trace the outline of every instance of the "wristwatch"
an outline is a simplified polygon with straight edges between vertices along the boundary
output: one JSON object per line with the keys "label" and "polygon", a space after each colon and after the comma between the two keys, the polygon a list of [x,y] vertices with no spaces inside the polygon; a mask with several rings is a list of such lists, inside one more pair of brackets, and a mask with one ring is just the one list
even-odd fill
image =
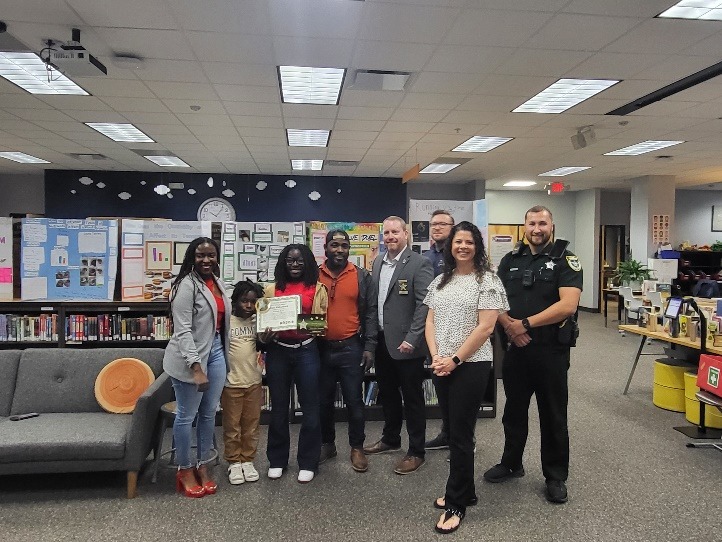
{"label": "wristwatch", "polygon": [[528,318],[523,318],[521,321],[523,326],[527,331],[531,330],[531,326],[529,322]]}
{"label": "wristwatch", "polygon": [[462,362],[458,356],[454,355],[453,357],[452,355],[452,361],[457,365],[461,364]]}

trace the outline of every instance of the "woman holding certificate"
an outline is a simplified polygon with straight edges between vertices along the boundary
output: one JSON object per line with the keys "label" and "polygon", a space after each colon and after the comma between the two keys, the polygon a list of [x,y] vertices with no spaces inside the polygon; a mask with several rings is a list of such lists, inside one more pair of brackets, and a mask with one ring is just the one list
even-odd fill
{"label": "woman holding certificate", "polygon": [[456,531],[465,515],[466,507],[477,503],[474,482],[474,433],[477,416],[491,371],[492,347],[489,338],[494,329],[499,311],[507,311],[509,307],[502,281],[491,271],[479,228],[464,220],[453,227],[445,245],[443,273],[431,282],[424,303],[429,306],[425,335],[432,361],[431,365],[440,404],[445,404],[449,414],[450,471],[444,496],[434,500],[434,507],[444,510],[435,527],[437,532],[445,534]]}
{"label": "woman holding certificate", "polygon": [[[266,377],[272,406],[268,434],[267,455],[270,465],[267,476],[272,479],[279,479],[288,465],[290,452],[289,413],[292,382],[295,382],[298,398],[302,413],[302,421],[299,437],[297,459],[299,468],[298,483],[308,483],[313,479],[318,468],[321,443],[319,398],[319,382],[320,358],[314,335],[303,329],[290,329],[284,325],[285,330],[277,332],[275,339],[266,345]],[[328,300],[326,288],[318,282],[319,272],[312,251],[304,244],[290,244],[283,249],[279,256],[274,273],[275,283],[266,288],[265,298],[294,296],[298,303],[292,312],[304,314],[325,314]],[[259,326],[262,325],[261,309],[259,307]],[[287,307],[293,303],[281,303]]]}
{"label": "woman holding certificate", "polygon": [[[170,296],[174,330],[164,355],[163,368],[171,378],[176,398],[177,407],[173,430],[178,466],[176,489],[188,497],[202,497],[216,492],[217,484],[212,480],[207,464],[214,458],[213,439],[216,412],[224,385],[227,371],[226,359],[228,354],[231,304],[217,275],[219,271],[219,245],[210,238],[200,237],[192,241],[187,248],[179,273],[172,285]],[[191,444],[192,424],[197,415],[197,459],[191,460]]]}

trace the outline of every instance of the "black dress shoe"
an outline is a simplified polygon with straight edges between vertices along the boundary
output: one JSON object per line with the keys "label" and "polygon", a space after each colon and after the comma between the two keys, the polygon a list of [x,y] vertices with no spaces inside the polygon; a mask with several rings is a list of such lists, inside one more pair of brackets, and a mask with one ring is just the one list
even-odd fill
{"label": "black dress shoe", "polygon": [[500,463],[489,469],[483,474],[483,478],[487,481],[493,483],[499,483],[511,478],[519,478],[524,476],[525,474],[523,467],[513,470]]}
{"label": "black dress shoe", "polygon": [[334,443],[324,443],[321,447],[320,457],[319,458],[319,464],[323,463],[329,459],[337,456],[337,452],[336,447]]}
{"label": "black dress shoe", "polygon": [[370,446],[363,448],[363,452],[367,455],[371,455],[392,452],[400,450],[400,446],[392,446],[383,442],[384,441],[380,440]]}
{"label": "black dress shoe", "polygon": [[426,442],[424,446],[426,450],[434,450],[449,449],[449,444],[448,437],[445,433],[441,433],[434,438]]}
{"label": "black dress shoe", "polygon": [[562,504],[567,502],[568,498],[567,490],[564,481],[556,480],[546,480],[546,490],[545,494],[548,501],[553,503]]}

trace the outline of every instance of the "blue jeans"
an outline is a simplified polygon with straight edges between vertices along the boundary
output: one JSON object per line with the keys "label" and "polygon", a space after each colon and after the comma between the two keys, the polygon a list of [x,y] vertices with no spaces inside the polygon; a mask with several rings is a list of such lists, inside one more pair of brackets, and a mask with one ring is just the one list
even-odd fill
{"label": "blue jeans", "polygon": [[299,436],[297,459],[298,465],[301,470],[317,471],[321,444],[321,436],[319,414],[319,374],[320,362],[316,339],[307,345],[296,348],[288,348],[271,342],[266,355],[266,376],[271,402],[271,409],[268,433],[267,455],[271,468],[284,468],[288,466],[290,449],[289,417],[291,385],[295,382],[299,402],[303,416]]}
{"label": "blue jeans", "polygon": [[207,375],[209,382],[209,389],[204,392],[198,392],[196,385],[172,378],[172,384],[175,394],[177,406],[173,429],[177,460],[179,468],[190,468],[194,465],[191,460],[192,424],[197,415],[198,419],[196,427],[197,453],[197,464],[204,464],[212,460],[214,456],[212,448],[216,414],[227,373],[226,361],[220,335],[216,333],[211,350],[207,366]]}
{"label": "blue jeans", "polygon": [[364,406],[362,394],[363,381],[365,369],[361,365],[363,346],[360,337],[353,337],[345,342],[341,347],[334,347],[332,342],[320,341],[319,348],[321,355],[321,422],[322,442],[326,444],[335,443],[335,404],[337,387],[336,382],[340,383],[343,399],[346,404],[348,416],[348,423],[349,443],[352,448],[362,448],[365,440]]}

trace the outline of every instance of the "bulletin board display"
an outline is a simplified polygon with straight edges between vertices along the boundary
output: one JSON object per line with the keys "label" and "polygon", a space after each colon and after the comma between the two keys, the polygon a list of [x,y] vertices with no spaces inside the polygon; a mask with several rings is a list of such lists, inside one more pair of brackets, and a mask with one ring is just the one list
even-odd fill
{"label": "bulletin board display", "polygon": [[652,220],[652,240],[654,244],[664,243],[668,243],[670,239],[670,215],[653,215]]}
{"label": "bulletin board display", "polygon": [[523,238],[524,226],[519,224],[491,224],[488,226],[489,232],[489,256],[493,269],[497,269],[503,257],[508,253],[512,251],[517,242]]}
{"label": "bulletin board display", "polygon": [[0,300],[13,300],[13,241],[12,218],[0,217]]}
{"label": "bulletin board display", "polygon": [[306,222],[232,222],[221,222],[219,243],[221,247],[221,278],[226,285],[231,286],[240,281],[249,280],[256,282],[268,282],[273,281],[274,270],[280,253],[289,243],[306,244]]}
{"label": "bulletin board display", "polygon": [[343,230],[349,235],[350,245],[349,261],[360,267],[371,271],[373,262],[381,249],[382,237],[381,233],[382,223],[325,222],[312,220],[309,224],[309,243],[316,260],[320,264],[326,260],[324,247],[326,235],[330,231],[337,229]]}
{"label": "bulletin board display", "polygon": [[430,222],[431,215],[435,210],[442,209],[449,213],[457,224],[462,221],[470,221],[480,229],[488,253],[489,249],[488,214],[487,203],[484,199],[471,201],[439,200],[417,200],[411,199],[409,207],[409,244],[414,251],[421,253],[429,249],[433,240],[431,239]]}
{"label": "bulletin board display", "polygon": [[121,301],[168,301],[173,280],[177,276],[187,249],[191,241],[198,237],[211,237],[211,222],[150,220],[123,219],[121,225]]}
{"label": "bulletin board display", "polygon": [[113,300],[117,269],[118,245],[118,220],[93,220],[28,218],[22,220],[20,273],[21,277],[21,299],[26,300]]}

